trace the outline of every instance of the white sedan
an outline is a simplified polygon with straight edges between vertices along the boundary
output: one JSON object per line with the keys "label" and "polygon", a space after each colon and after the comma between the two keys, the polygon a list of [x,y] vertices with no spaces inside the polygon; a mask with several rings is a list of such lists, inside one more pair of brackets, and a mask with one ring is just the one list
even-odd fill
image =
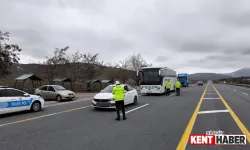
{"label": "white sedan", "polygon": [[[95,108],[110,108],[115,109],[115,105],[114,96],[112,93],[112,91],[115,86],[116,85],[109,85],[99,93],[94,96],[92,102],[92,106]],[[131,86],[127,84],[121,84],[125,89],[125,94],[124,105],[133,104],[137,104],[138,98],[138,93],[136,89],[135,89]]]}
{"label": "white sedan", "polygon": [[15,88],[0,87],[0,114],[4,114],[9,113],[21,111],[28,110],[35,112],[40,111],[44,106],[44,100],[42,97],[35,95],[31,95],[27,93],[20,90],[14,89]]}

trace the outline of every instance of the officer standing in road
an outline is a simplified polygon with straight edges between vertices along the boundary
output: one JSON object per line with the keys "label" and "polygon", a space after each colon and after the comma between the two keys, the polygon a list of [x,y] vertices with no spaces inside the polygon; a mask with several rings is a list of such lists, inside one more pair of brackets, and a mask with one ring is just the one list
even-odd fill
{"label": "officer standing in road", "polygon": [[181,84],[179,81],[179,78],[176,82],[175,86],[176,90],[176,96],[179,96],[180,94],[180,89],[182,85]]}
{"label": "officer standing in road", "polygon": [[166,82],[166,96],[169,96],[171,87],[171,84],[169,80]]}
{"label": "officer standing in road", "polygon": [[125,90],[123,86],[121,86],[119,81],[115,81],[117,82],[115,84],[117,85],[113,88],[112,93],[113,93],[116,106],[117,114],[117,118],[115,120],[119,121],[120,119],[120,109],[122,110],[123,118],[123,120],[126,120],[125,111],[124,104]]}

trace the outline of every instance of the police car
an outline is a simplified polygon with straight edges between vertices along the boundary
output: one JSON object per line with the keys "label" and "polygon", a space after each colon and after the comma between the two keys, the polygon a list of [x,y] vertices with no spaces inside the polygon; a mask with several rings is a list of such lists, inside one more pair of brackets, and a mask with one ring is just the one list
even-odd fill
{"label": "police car", "polygon": [[17,89],[11,88],[6,87],[8,86],[0,86],[0,114],[4,114],[9,113],[21,111],[28,110],[35,112],[40,111],[44,106],[44,100],[42,97],[34,95],[31,95],[27,93]]}

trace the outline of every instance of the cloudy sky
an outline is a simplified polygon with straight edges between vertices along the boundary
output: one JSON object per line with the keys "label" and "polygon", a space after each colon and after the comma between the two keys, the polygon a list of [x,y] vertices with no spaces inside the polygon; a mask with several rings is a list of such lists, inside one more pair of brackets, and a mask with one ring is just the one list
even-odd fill
{"label": "cloudy sky", "polygon": [[145,60],[157,66],[166,66],[174,69],[180,72],[186,72],[190,73],[199,72],[217,72],[217,73],[233,71],[243,67],[249,67],[250,53],[250,0],[1,0],[0,9],[0,16],[1,20],[0,27],[0,31],[7,31],[11,33],[11,43],[17,43],[23,50],[21,56],[21,63],[26,63],[43,60],[45,56],[52,55],[54,49],[70,46],[69,54],[78,50],[83,53],[99,53],[102,60],[114,63],[134,53],[141,53]]}

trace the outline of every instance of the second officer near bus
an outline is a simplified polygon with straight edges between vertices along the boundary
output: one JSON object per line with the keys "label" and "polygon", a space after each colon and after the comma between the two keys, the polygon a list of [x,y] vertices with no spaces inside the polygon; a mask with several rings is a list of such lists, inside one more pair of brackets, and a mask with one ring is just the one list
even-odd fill
{"label": "second officer near bus", "polygon": [[178,79],[175,84],[176,92],[176,96],[179,96],[180,94],[180,89],[182,85],[179,81]]}
{"label": "second officer near bus", "polygon": [[166,82],[166,96],[169,96],[171,87],[171,84],[169,80]]}

